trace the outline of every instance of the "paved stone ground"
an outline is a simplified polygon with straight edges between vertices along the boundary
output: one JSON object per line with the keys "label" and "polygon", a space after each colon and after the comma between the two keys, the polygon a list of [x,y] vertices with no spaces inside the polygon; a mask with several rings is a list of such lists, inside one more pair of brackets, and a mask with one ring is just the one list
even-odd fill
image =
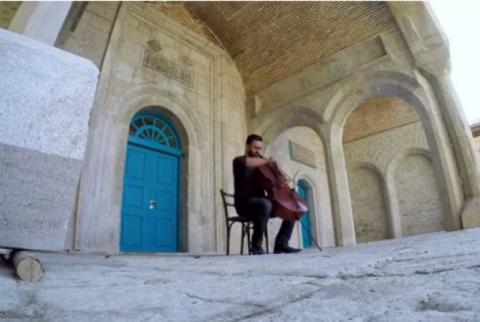
{"label": "paved stone ground", "polygon": [[46,275],[40,283],[25,283],[12,278],[12,271],[4,264],[0,264],[0,321],[249,321],[480,321],[480,228],[457,232],[432,234],[366,244],[355,247],[325,249],[322,253],[312,249],[296,255],[236,256],[162,256],[126,255],[109,257],[88,255],[38,254],[46,269]]}

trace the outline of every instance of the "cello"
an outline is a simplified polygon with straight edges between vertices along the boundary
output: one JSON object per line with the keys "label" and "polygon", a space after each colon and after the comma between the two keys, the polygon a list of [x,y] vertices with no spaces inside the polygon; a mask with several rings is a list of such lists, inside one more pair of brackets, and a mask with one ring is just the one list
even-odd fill
{"label": "cello", "polygon": [[[272,203],[274,211],[278,217],[288,221],[299,220],[304,213],[308,211],[308,208],[304,200],[300,197],[298,193],[288,185],[288,182],[294,180],[289,179],[285,173],[281,170],[276,162],[269,162],[256,168],[255,180],[258,185],[266,191],[268,197]],[[267,159],[261,155],[259,155],[262,159]]]}

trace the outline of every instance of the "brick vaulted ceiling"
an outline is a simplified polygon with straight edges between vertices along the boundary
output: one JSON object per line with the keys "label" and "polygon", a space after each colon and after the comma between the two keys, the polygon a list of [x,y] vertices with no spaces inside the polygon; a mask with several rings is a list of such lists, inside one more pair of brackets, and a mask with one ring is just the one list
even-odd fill
{"label": "brick vaulted ceiling", "polygon": [[244,81],[247,94],[253,94],[286,77],[343,49],[372,37],[380,33],[397,27],[386,2],[302,2],[297,1],[287,2],[239,2],[219,1],[217,2],[188,2],[184,3],[188,11],[215,33],[235,61]]}

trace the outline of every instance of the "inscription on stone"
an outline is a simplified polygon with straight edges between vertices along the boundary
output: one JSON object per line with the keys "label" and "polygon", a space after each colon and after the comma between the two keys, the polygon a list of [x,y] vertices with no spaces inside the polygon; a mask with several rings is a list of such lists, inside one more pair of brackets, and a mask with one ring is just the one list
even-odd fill
{"label": "inscription on stone", "polygon": [[149,41],[148,44],[150,48],[145,49],[144,57],[143,62],[143,66],[150,69],[163,74],[174,80],[179,82],[186,86],[193,88],[194,86],[194,76],[191,61],[186,57],[182,57],[183,66],[165,57],[161,52],[161,47],[159,43],[155,41]]}
{"label": "inscription on stone", "polygon": [[313,168],[316,168],[316,157],[314,151],[311,150],[303,146],[292,141],[289,141],[289,146],[291,159]]}

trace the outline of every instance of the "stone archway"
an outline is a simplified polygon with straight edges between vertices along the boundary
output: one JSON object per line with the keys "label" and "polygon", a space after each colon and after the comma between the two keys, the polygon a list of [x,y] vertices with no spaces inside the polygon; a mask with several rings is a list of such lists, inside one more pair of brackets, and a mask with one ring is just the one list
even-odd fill
{"label": "stone archway", "polygon": [[334,199],[334,213],[337,222],[343,223],[342,230],[345,235],[343,239],[354,239],[352,226],[353,224],[351,206],[350,202],[340,204],[346,200],[350,200],[346,170],[340,166],[345,163],[345,157],[340,146],[344,126],[349,116],[359,103],[380,96],[392,96],[401,98],[411,105],[419,116],[425,130],[428,143],[431,150],[435,171],[438,178],[445,209],[448,214],[448,229],[460,229],[460,213],[462,205],[462,192],[459,182],[455,163],[443,122],[439,116],[438,108],[428,90],[421,86],[417,80],[399,72],[383,71],[359,76],[351,80],[338,90],[327,106],[323,114],[329,125],[327,137],[332,150],[330,162],[335,171],[330,182],[337,194]]}
{"label": "stone archway", "polygon": [[[315,182],[318,184],[312,185],[315,194],[314,201],[316,210],[315,219],[321,220],[321,224],[316,226],[316,237],[322,237],[320,243],[327,246],[335,246],[335,240],[334,227],[332,216],[330,193],[330,186],[328,180],[327,167],[325,164],[325,153],[326,147],[325,145],[324,134],[320,128],[325,124],[319,114],[309,107],[295,106],[291,106],[259,115],[256,119],[251,120],[250,127],[250,131],[262,135],[269,150],[274,141],[288,132],[293,131],[298,128],[305,128],[313,132],[318,139],[322,151],[319,155],[324,159],[321,163],[322,169],[316,169],[322,173],[322,178],[314,180],[311,173],[307,171],[298,171],[299,177],[308,178],[308,182]],[[282,157],[288,157],[288,154]],[[319,218],[320,214],[322,218]]]}
{"label": "stone archway", "polygon": [[325,140],[324,135],[321,130],[321,127],[325,122],[321,116],[315,111],[312,108],[299,106],[288,106],[290,107],[283,108],[258,115],[255,119],[250,120],[249,127],[250,132],[254,133],[258,133],[262,135],[266,144],[270,143],[273,139],[286,130],[298,126],[302,126],[307,127],[316,132],[325,145]]}
{"label": "stone archway", "polygon": [[187,237],[182,241],[184,250],[196,251],[195,247],[201,248],[201,234],[194,231],[202,228],[202,199],[197,197],[201,195],[201,188],[204,184],[201,174],[201,167],[202,159],[208,158],[203,147],[206,141],[204,137],[205,132],[203,124],[193,117],[194,113],[189,113],[190,107],[184,100],[170,92],[150,84],[134,87],[122,95],[111,112],[97,110],[90,130],[84,171],[82,175],[80,188],[75,247],[84,251],[92,250],[99,251],[118,252],[120,223],[119,216],[122,197],[123,177],[126,152],[126,144],[130,119],[138,112],[147,107],[152,107],[171,117],[188,147],[188,153],[185,157],[186,168],[185,172],[189,182],[184,184],[184,192],[186,199],[184,213],[188,215]]}

